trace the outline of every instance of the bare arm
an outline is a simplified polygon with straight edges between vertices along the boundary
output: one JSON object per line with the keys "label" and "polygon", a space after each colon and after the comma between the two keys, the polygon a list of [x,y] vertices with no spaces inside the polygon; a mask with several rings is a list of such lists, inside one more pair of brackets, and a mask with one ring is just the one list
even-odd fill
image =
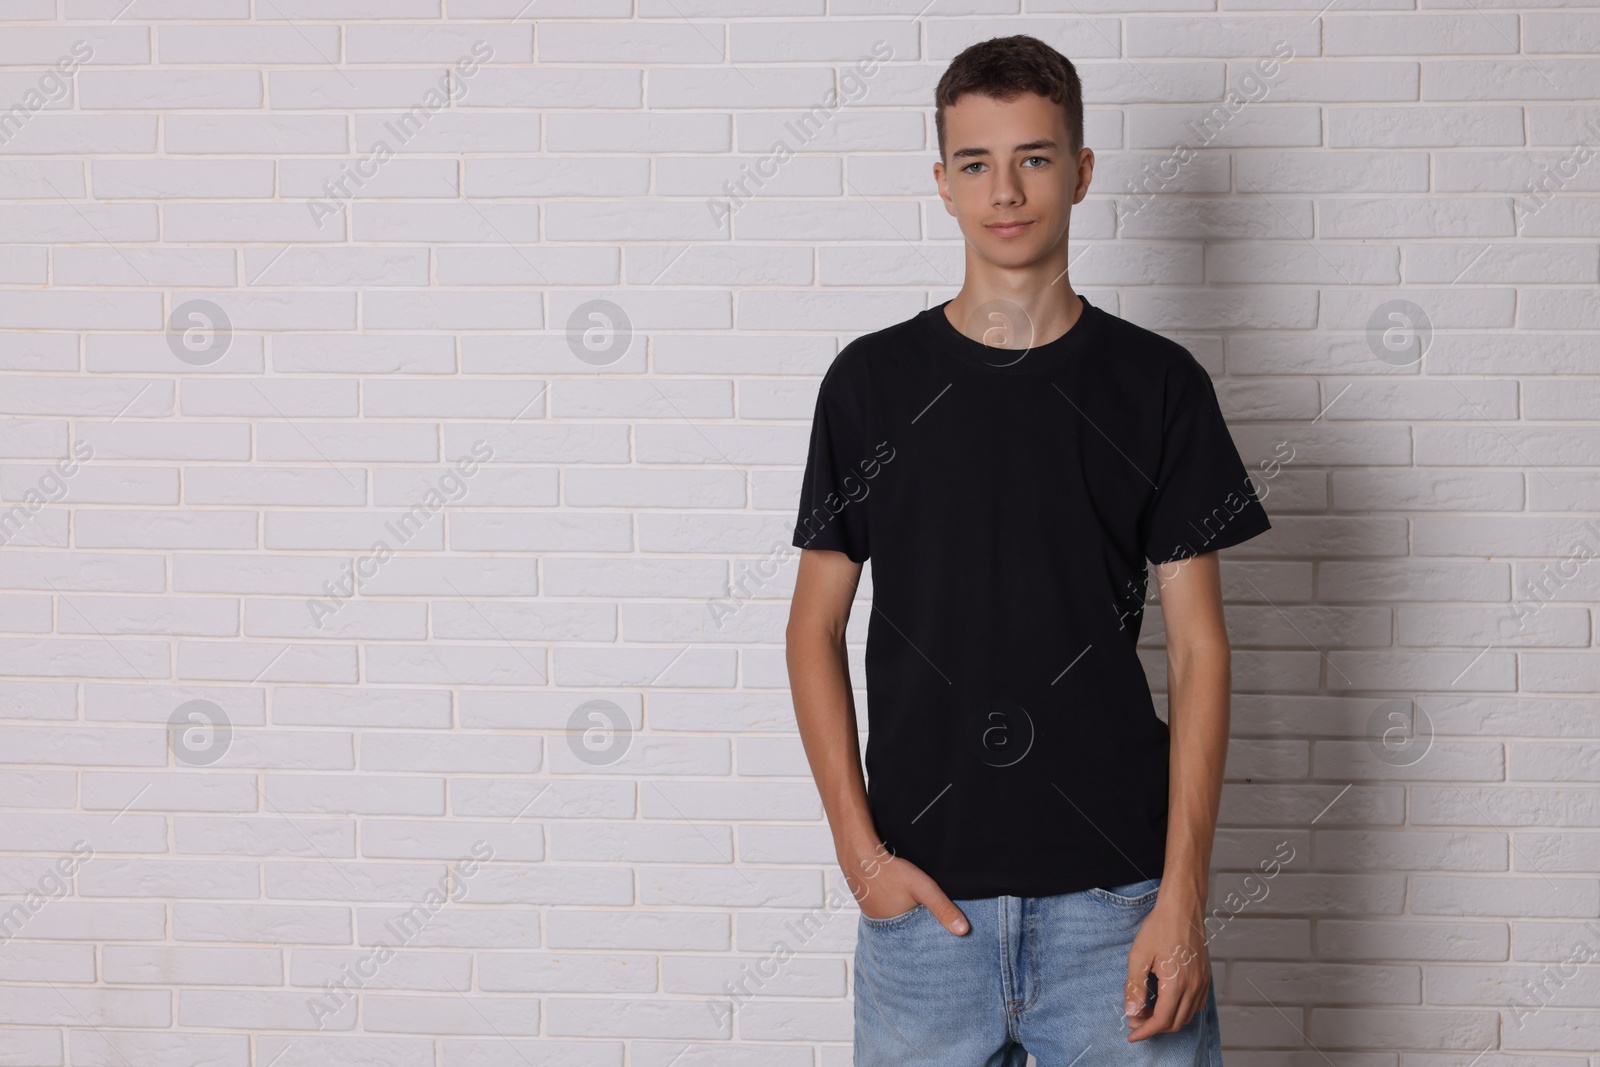
{"label": "bare arm", "polygon": [[859,753],[858,725],[845,643],[845,632],[863,567],[840,551],[804,549],[801,556],[786,634],[786,658],[796,716],[804,748],[823,802],[837,852],[873,851],[878,842],[870,814]]}
{"label": "bare arm", "polygon": [[862,567],[840,551],[805,548],[801,555],[786,636],[786,658],[799,731],[832,833],[841,869],[858,903],[873,896],[872,908],[862,910],[874,918],[889,917],[924,903],[953,933],[965,933],[967,920],[931,878],[913,864],[884,852],[871,816],[860,757],[857,721],[844,638]]}
{"label": "bare arm", "polygon": [[1129,993],[1145,991],[1145,970],[1156,970],[1159,981],[1156,1006],[1130,1015],[1130,1041],[1182,1027],[1205,1005],[1211,975],[1205,940],[1204,909],[1208,894],[1209,869],[1228,744],[1231,677],[1230,652],[1223,613],[1218,556],[1213,552],[1156,568],[1167,646],[1170,743],[1168,824],[1164,869],[1156,906],[1137,934],[1129,962]]}
{"label": "bare arm", "polygon": [[1202,907],[1207,897],[1210,861],[1228,745],[1230,717],[1231,656],[1222,607],[1219,566],[1215,552],[1188,560],[1171,579],[1164,579],[1157,568],[1167,640],[1169,716],[1171,734],[1169,820],[1162,895],[1172,894],[1196,900]]}

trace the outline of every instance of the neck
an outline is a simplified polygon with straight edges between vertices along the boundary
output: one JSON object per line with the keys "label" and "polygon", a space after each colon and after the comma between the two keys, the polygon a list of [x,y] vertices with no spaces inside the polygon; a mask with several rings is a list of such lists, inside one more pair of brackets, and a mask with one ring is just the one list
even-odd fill
{"label": "neck", "polygon": [[1041,346],[1061,337],[1069,331],[1084,312],[1084,305],[1063,270],[1056,282],[1043,285],[1022,283],[994,285],[969,275],[958,293],[942,312],[956,329],[970,338],[993,347],[1023,349]]}

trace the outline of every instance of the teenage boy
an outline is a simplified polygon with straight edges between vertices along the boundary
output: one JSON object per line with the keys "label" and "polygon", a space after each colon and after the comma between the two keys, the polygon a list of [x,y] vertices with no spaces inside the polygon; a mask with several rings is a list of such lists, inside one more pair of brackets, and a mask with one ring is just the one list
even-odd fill
{"label": "teenage boy", "polygon": [[[1072,63],[1034,37],[1013,36],[972,45],[953,60],[935,91],[939,194],[965,236],[965,281],[955,298],[846,345],[825,373],[816,405],[793,543],[803,550],[787,633],[787,661],[801,737],[830,822],[839,864],[861,910],[854,963],[855,1067],[1020,1067],[1031,1051],[1042,1065],[1220,1065],[1220,1039],[1202,916],[1227,743],[1230,670],[1216,553],[1271,527],[1227,430],[1209,375],[1184,347],[1088,303],[1067,280],[1070,209],[1086,197],[1095,157],[1083,144],[1082,88]],[[875,564],[865,660],[870,723],[864,780],[844,635],[863,564]],[[1137,649],[1149,560],[1155,563],[1167,650],[1168,725],[1158,718]]]}

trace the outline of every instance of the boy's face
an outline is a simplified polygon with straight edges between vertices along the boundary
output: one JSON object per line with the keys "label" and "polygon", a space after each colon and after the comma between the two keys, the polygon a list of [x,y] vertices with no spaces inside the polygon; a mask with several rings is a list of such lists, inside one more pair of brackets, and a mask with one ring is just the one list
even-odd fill
{"label": "boy's face", "polygon": [[935,177],[948,212],[955,217],[969,246],[982,258],[999,266],[1018,268],[1053,259],[1065,249],[1072,205],[1084,199],[1092,172],[1093,152],[1084,148],[1081,161],[1071,153],[1071,137],[1061,105],[1030,91],[1007,101],[969,92],[944,110],[948,164],[935,162]]}

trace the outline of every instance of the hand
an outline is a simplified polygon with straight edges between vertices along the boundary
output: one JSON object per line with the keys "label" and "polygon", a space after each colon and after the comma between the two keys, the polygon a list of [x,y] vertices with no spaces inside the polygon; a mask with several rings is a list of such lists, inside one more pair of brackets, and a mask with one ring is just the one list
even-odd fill
{"label": "hand", "polygon": [[930,876],[909,861],[895,856],[879,843],[875,851],[840,852],[839,863],[848,884],[864,915],[875,919],[886,918],[906,912],[922,903],[953,935],[966,934],[971,927],[961,911]]}
{"label": "hand", "polygon": [[[1203,901],[1190,896],[1167,896],[1159,892],[1154,908],[1141,925],[1130,948],[1124,1009],[1130,1027],[1129,1042],[1141,1040],[1160,1033],[1175,1031],[1186,1025],[1206,1003],[1211,977],[1203,920]],[[1146,1008],[1148,972],[1156,973],[1158,984],[1155,1004]]]}

